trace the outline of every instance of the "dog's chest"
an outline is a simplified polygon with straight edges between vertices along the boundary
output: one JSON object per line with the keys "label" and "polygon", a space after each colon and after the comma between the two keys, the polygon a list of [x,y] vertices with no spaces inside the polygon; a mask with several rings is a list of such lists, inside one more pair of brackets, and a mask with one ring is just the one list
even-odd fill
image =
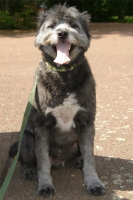
{"label": "dog's chest", "polygon": [[83,110],[83,108],[78,104],[75,94],[69,94],[67,98],[65,99],[64,100],[62,104],[54,108],[47,108],[46,113],[47,114],[48,112],[52,112],[52,113],[56,119],[57,121],[57,125],[55,126],[61,130],[61,131],[65,132],[69,132],[71,128],[75,128],[74,117],[77,113],[79,110]]}

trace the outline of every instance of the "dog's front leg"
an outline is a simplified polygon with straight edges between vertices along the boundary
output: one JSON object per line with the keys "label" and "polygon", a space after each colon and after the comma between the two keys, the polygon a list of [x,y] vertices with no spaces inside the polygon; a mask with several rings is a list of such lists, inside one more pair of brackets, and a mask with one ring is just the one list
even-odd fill
{"label": "dog's front leg", "polygon": [[80,112],[76,115],[75,120],[75,122],[78,134],[78,138],[81,154],[83,158],[83,170],[84,182],[87,188],[87,192],[97,196],[102,195],[106,192],[105,191],[104,185],[103,185],[98,177],[97,173],[95,169],[94,158],[94,151],[93,153],[94,144],[95,128],[93,123],[91,124],[88,123],[87,114],[86,112]]}
{"label": "dog's front leg", "polygon": [[53,184],[52,183],[52,179],[50,174],[51,162],[50,164],[49,153],[49,144],[48,139],[49,131],[44,127],[40,127],[42,128],[36,128],[35,133],[35,151],[37,162],[37,170],[38,184],[38,188],[37,193],[44,196],[50,196],[54,195],[55,191],[55,188]]}

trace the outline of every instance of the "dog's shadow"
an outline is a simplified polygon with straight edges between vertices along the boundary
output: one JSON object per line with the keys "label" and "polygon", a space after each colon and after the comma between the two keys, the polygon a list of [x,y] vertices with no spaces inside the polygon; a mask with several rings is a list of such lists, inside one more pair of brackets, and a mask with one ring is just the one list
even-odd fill
{"label": "dog's shadow", "polygon": [[[113,200],[121,199],[128,200],[133,198],[133,161],[119,158],[111,157],[95,156],[96,168],[99,177],[106,186],[106,193],[103,197],[98,197],[98,199],[105,200]],[[80,200],[92,199],[96,200],[97,197],[90,196],[86,193],[86,189],[83,183],[82,175],[82,171],[74,168],[70,166],[65,166],[67,167],[51,171],[53,182],[57,190],[56,195],[52,199],[57,200],[59,199]],[[23,179],[21,172],[21,168],[19,162],[17,165],[11,181],[8,189],[5,195],[4,200],[9,199],[9,194],[12,199],[16,200],[24,198],[29,200],[32,199],[44,199],[41,197],[37,196],[36,192],[37,186],[37,181],[28,181]],[[7,172],[11,165],[11,161],[8,156],[8,152],[11,144],[18,139],[18,133],[0,133],[0,151],[1,155],[0,164],[0,186],[1,186],[6,176]]]}

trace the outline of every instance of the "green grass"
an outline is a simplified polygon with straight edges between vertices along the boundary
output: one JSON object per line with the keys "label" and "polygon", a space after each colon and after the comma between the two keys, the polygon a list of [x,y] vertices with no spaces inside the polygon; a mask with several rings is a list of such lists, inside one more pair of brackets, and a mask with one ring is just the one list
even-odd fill
{"label": "green grass", "polygon": [[111,22],[115,22],[128,23],[133,23],[133,16],[127,16],[123,19],[122,20],[118,19],[118,16],[112,16],[110,19]]}

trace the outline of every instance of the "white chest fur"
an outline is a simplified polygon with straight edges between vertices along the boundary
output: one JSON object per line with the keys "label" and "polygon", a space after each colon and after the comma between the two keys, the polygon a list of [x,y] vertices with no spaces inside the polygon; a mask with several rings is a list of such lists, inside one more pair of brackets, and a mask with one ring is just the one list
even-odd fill
{"label": "white chest fur", "polygon": [[61,131],[63,131],[68,132],[72,127],[75,128],[74,119],[73,121],[74,117],[79,110],[84,110],[84,108],[80,107],[80,106],[77,102],[77,100],[75,94],[71,94],[64,100],[63,104],[57,107],[50,109],[52,108],[47,108],[46,113],[47,114],[48,112],[52,112],[52,113],[55,117],[57,121],[57,127],[61,129]]}

